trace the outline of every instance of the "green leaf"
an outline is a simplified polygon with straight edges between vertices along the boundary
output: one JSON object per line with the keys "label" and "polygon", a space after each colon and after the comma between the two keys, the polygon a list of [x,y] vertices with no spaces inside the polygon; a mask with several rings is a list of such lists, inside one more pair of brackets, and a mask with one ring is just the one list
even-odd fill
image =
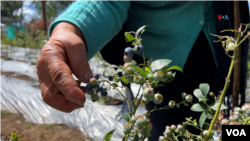
{"label": "green leaf", "polygon": [[172,60],[166,59],[159,59],[153,62],[152,63],[150,66],[151,70],[154,72],[158,70],[160,70],[164,67],[168,65],[172,62]]}
{"label": "green leaf", "polygon": [[148,72],[150,72],[150,69],[147,67],[145,67],[145,70]]}
{"label": "green leaf", "polygon": [[201,115],[199,120],[200,128],[202,128],[207,116],[206,115],[205,111],[204,113],[203,111],[202,115]]}
{"label": "green leaf", "polygon": [[[209,107],[212,108],[210,109],[217,110],[219,103],[220,102],[216,102],[213,106]],[[220,110],[225,110],[226,108],[224,104],[221,104]]]}
{"label": "green leaf", "polygon": [[126,42],[130,42],[136,39],[130,34],[131,33],[125,32],[125,36]]}
{"label": "green leaf", "polygon": [[19,138],[22,138],[22,135],[18,135],[15,137]]}
{"label": "green leaf", "polygon": [[111,137],[115,130],[115,129],[111,131],[106,134],[104,138],[105,141],[109,141]]}
{"label": "green leaf", "polygon": [[[204,125],[202,126],[204,126],[204,130],[208,130],[210,125],[209,123],[205,122],[204,121]],[[216,130],[216,128],[217,127],[213,126],[213,130]]]}
{"label": "green leaf", "polygon": [[210,86],[206,83],[201,83],[199,86],[201,93],[205,96],[207,96],[208,92],[209,94]]}
{"label": "green leaf", "polygon": [[194,104],[191,108],[192,111],[198,112],[202,112],[208,109],[208,107],[207,107],[203,104],[199,103],[195,103],[197,104]]}
{"label": "green leaf", "polygon": [[118,72],[123,72],[125,70],[121,69],[117,69],[115,73],[116,74],[120,73]]}
{"label": "green leaf", "polygon": [[207,115],[208,120],[209,119],[213,119],[213,117],[209,112]]}
{"label": "green leaf", "polygon": [[114,65],[110,65],[110,67],[115,68],[120,68],[118,66]]}
{"label": "green leaf", "polygon": [[132,114],[128,112],[129,113],[126,113],[123,117],[128,123],[130,119],[132,115]]}
{"label": "green leaf", "polygon": [[206,99],[201,92],[200,89],[195,89],[193,93],[194,93],[194,94],[199,100],[199,102],[205,99]]}
{"label": "green leaf", "polygon": [[143,68],[142,70],[142,68],[130,65],[129,64],[130,67],[137,71],[145,78],[147,77],[147,73],[146,70],[145,72]]}
{"label": "green leaf", "polygon": [[133,141],[139,141],[139,136],[137,132],[136,133]]}
{"label": "green leaf", "polygon": [[121,79],[126,85],[128,83],[126,78],[125,77],[121,77]]}
{"label": "green leaf", "polygon": [[148,25],[145,25],[141,27],[136,31],[136,34],[138,34]]}
{"label": "green leaf", "polygon": [[174,70],[178,70],[182,72],[183,74],[183,70],[179,67],[177,66],[173,66],[169,68],[168,67],[167,71]]}
{"label": "green leaf", "polygon": [[123,69],[123,66],[121,65],[118,67],[121,69]]}

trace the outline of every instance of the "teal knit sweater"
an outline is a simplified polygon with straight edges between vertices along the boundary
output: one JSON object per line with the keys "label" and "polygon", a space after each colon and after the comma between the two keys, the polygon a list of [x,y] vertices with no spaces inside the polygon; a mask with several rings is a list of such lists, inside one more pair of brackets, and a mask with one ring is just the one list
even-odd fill
{"label": "teal knit sweater", "polygon": [[185,63],[190,52],[201,30],[203,30],[209,42],[215,58],[213,43],[214,37],[207,32],[215,33],[215,16],[212,7],[212,2],[200,1],[136,1],[132,2],[128,1],[76,1],[50,25],[49,32],[50,35],[57,24],[63,21],[67,21],[72,23],[78,27],[84,35],[88,49],[87,54],[88,59],[90,59],[106,44],[121,30],[123,23],[128,19],[128,26],[126,27],[127,31],[135,31],[140,27],[144,25],[148,25],[142,35],[142,43],[145,48],[145,54],[146,58],[161,59],[169,59],[173,60],[171,66],[176,65],[182,68],[184,68]]}

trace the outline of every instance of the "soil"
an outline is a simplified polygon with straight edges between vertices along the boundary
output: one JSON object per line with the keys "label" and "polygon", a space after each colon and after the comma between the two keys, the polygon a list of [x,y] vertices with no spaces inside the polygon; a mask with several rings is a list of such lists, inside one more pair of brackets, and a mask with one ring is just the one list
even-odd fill
{"label": "soil", "polygon": [[73,127],[70,127],[64,124],[36,124],[29,122],[25,122],[25,121],[24,117],[20,114],[11,113],[6,111],[1,111],[1,139],[4,141],[9,141],[10,136],[11,134],[14,130],[16,131],[18,135],[22,135],[22,138],[19,139],[19,141],[91,141],[91,139],[86,137],[77,129]]}

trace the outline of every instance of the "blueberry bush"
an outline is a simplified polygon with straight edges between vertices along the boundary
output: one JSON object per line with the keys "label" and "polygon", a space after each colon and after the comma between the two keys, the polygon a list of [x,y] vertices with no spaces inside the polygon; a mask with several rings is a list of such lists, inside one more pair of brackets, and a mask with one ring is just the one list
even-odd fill
{"label": "blueberry bush", "polygon": [[[238,32],[238,37],[237,39],[227,36],[212,35],[218,37],[219,40],[215,42],[221,42],[226,54],[231,58],[231,63],[223,91],[219,96],[210,91],[209,85],[205,83],[200,84],[198,89],[194,90],[192,95],[184,92],[182,94],[182,101],[178,103],[172,100],[169,103],[166,107],[156,108],[150,111],[146,111],[141,115],[135,115],[137,108],[141,102],[145,104],[152,100],[156,105],[162,103],[164,97],[159,93],[154,93],[154,88],[161,86],[158,82],[170,83],[175,77],[177,71],[183,71],[180,67],[176,66],[168,67],[172,60],[166,59],[159,59],[154,61],[152,60],[145,61],[144,51],[145,49],[142,43],[141,35],[145,30],[145,26],[143,26],[136,31],[125,32],[125,36],[126,42],[132,42],[133,47],[127,47],[124,51],[124,66],[109,65],[113,70],[112,75],[108,75],[109,81],[103,78],[99,74],[95,74],[86,87],[88,94],[90,94],[93,101],[97,101],[99,99],[98,92],[102,96],[107,96],[107,92],[112,89],[116,89],[127,102],[129,111],[123,117],[127,122],[123,129],[124,135],[121,141],[126,141],[129,139],[136,141],[144,141],[146,138],[151,136],[150,133],[152,126],[148,117],[153,112],[157,110],[164,110],[176,107],[179,108],[181,104],[186,106],[191,105],[191,110],[197,112],[202,112],[199,121],[191,117],[186,119],[186,121],[177,125],[170,125],[166,126],[165,132],[159,137],[159,141],[177,141],[180,139],[191,141],[195,140],[202,141],[213,140],[213,136],[215,128],[214,125],[216,121],[222,125],[246,125],[250,123],[250,106],[246,105],[241,107],[236,107],[231,115],[228,119],[218,119],[218,115],[220,111],[226,109],[225,105],[223,103],[224,97],[229,85],[232,72],[235,62],[235,56],[239,45],[250,36],[249,32],[245,35],[248,28],[250,28],[250,24],[241,24],[240,30],[224,30],[220,32]],[[129,100],[126,95],[126,85],[129,83],[135,83],[141,85],[134,100]],[[142,55],[144,63],[138,65],[133,58],[134,54]],[[192,126],[199,130],[201,134],[197,135],[191,133],[185,129],[188,126]],[[109,141],[114,131],[114,130],[106,134],[104,138],[105,141]],[[214,99],[213,104],[208,104],[208,95]],[[193,95],[200,101],[194,104],[193,100]],[[211,123],[206,123],[205,119],[212,119]],[[124,85],[117,85],[121,80]],[[103,77],[107,76],[105,70],[103,73]],[[139,97],[139,93],[142,88],[142,95]],[[232,57],[228,52],[233,51]],[[242,25],[246,28],[242,32]],[[133,107],[131,112],[131,110],[129,102]],[[135,99],[139,99],[137,103]],[[105,82],[109,85],[104,85]]]}

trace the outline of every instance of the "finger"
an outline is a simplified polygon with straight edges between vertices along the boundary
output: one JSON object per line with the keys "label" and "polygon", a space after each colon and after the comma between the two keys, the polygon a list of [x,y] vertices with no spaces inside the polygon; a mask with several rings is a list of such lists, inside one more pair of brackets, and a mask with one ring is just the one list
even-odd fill
{"label": "finger", "polygon": [[54,56],[55,57],[51,57],[48,67],[50,71],[51,77],[53,82],[65,96],[68,100],[75,102],[81,105],[83,105],[86,99],[85,100],[85,96],[83,92],[78,86],[77,82],[75,80],[72,76],[72,73],[70,69],[65,62],[60,57]]}
{"label": "finger", "polygon": [[[60,93],[59,89],[53,84],[51,87],[47,88],[47,86],[42,83],[41,86],[41,88],[43,96],[43,101],[50,106],[58,110],[65,112],[71,112],[76,109],[84,107],[82,106],[84,105],[80,105],[67,99],[66,98],[63,94]],[[52,93],[56,91],[59,93]],[[57,88],[58,90],[56,90]]]}
{"label": "finger", "polygon": [[45,83],[46,84],[52,83],[49,81],[51,81],[58,87],[62,94],[64,94],[66,98],[67,99],[71,101],[75,102],[81,105],[83,105],[86,99],[84,94],[82,90],[79,88],[77,83],[74,79],[71,71],[67,64],[64,62],[68,61],[66,59],[67,57],[65,56],[66,52],[65,53],[64,45],[61,41],[54,39],[50,39],[50,41],[46,43],[46,44],[43,49],[41,54],[39,58],[43,58],[44,59],[39,59],[39,63],[43,65],[39,65],[39,67],[43,67],[46,68],[45,74],[46,73],[50,74],[50,78],[47,78],[43,80],[40,81]]}
{"label": "finger", "polygon": [[77,36],[74,39],[74,41],[68,42],[66,46],[65,46],[68,57],[69,62],[70,66],[71,69],[74,74],[81,82],[88,83],[90,78],[94,77],[93,76],[92,72],[90,68],[86,54],[86,50],[85,45],[81,39]]}

